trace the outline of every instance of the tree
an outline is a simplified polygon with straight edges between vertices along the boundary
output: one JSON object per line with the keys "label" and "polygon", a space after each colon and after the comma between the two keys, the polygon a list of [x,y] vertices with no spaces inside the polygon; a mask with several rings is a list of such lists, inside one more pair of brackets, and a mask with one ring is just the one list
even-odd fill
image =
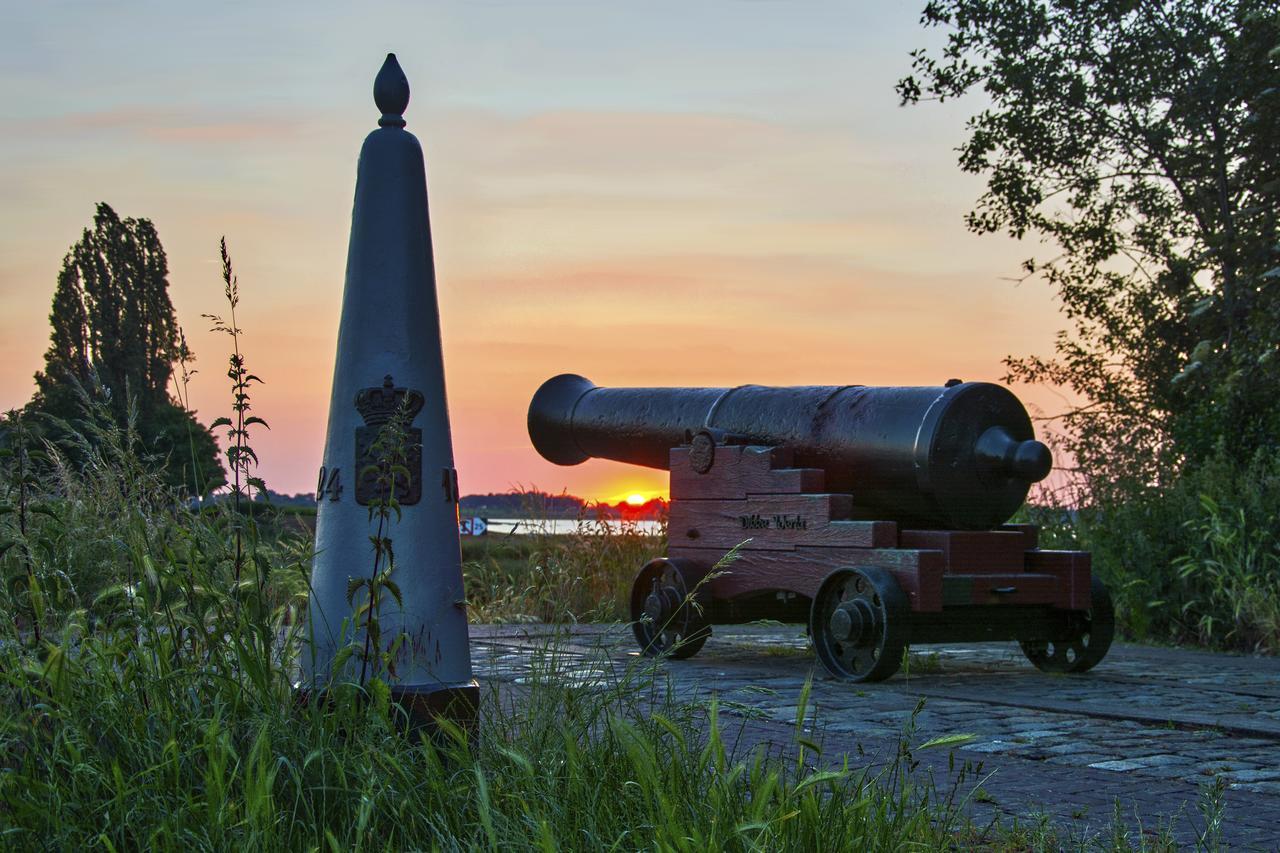
{"label": "tree", "polygon": [[36,373],[37,393],[29,407],[64,421],[74,421],[81,415],[83,391],[102,387],[112,416],[123,422],[131,405],[137,409],[137,430],[148,448],[164,459],[170,484],[201,492],[222,481],[222,472],[213,438],[186,408],[172,401],[168,390],[174,363],[180,356],[189,362],[194,358],[182,339],[168,291],[167,259],[153,224],[148,219],[120,218],[108,204],[98,203],[93,225],[67,253],[55,289],[50,317],[52,329],[43,372]]}
{"label": "tree", "polygon": [[912,52],[912,73],[897,85],[904,104],[981,92],[986,105],[971,118],[958,158],[963,171],[987,176],[986,190],[966,219],[971,231],[1036,237],[1050,247],[1048,257],[1026,260],[1024,274],[1041,276],[1055,289],[1072,328],[1059,333],[1054,357],[1008,358],[1008,380],[1067,385],[1087,401],[1063,414],[1058,437],[1078,463],[1088,497],[1104,502],[1120,500],[1127,488],[1160,488],[1214,457],[1244,465],[1260,450],[1275,455],[1280,425],[1280,236],[1277,231],[1280,170],[1280,3],[1268,0],[936,0],[925,7],[921,23],[947,29],[945,47]]}

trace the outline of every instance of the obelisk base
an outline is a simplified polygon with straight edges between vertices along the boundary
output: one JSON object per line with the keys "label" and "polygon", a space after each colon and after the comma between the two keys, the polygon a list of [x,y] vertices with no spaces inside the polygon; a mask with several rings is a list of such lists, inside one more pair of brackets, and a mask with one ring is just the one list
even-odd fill
{"label": "obelisk base", "polygon": [[[441,720],[446,720],[463,731],[472,747],[479,732],[479,684],[473,679],[468,682],[418,687],[391,687],[390,694],[393,722],[411,737],[423,733],[440,746],[448,742]],[[325,707],[332,699],[327,690],[313,690],[300,684],[294,686],[294,700],[298,706],[304,708],[314,703]],[[367,701],[367,696],[361,691],[359,702]]]}
{"label": "obelisk base", "polygon": [[469,682],[453,685],[440,685],[419,688],[391,687],[391,702],[405,711],[407,719],[407,734],[412,735],[423,732],[429,735],[433,740],[440,741],[444,735],[440,721],[445,720],[459,727],[467,736],[469,742],[473,742],[479,731],[479,684],[474,678]]}

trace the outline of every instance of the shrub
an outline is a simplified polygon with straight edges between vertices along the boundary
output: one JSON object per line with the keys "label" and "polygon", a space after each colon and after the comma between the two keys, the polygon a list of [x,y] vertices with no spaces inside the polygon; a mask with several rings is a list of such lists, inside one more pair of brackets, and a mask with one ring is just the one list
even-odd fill
{"label": "shrub", "polygon": [[1132,484],[1116,492],[1129,494],[1128,499],[1112,501],[1080,511],[1076,535],[1080,544],[1093,552],[1095,569],[1113,586],[1120,626],[1130,637],[1168,642],[1189,642],[1245,651],[1280,652],[1280,493],[1280,453],[1261,451],[1242,464],[1220,453],[1197,469],[1187,471],[1164,489]]}

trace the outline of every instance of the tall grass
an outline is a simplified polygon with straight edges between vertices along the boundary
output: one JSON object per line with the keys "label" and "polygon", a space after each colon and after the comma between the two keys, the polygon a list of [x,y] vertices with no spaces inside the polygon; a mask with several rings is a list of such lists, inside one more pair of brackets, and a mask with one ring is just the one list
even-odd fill
{"label": "tall grass", "polygon": [[1255,651],[1280,652],[1280,551],[1275,530],[1252,523],[1243,508],[1225,509],[1209,496],[1202,496],[1203,515],[1190,519],[1187,524],[1197,539],[1197,546],[1174,561],[1180,579],[1190,591],[1181,607],[1187,626],[1203,644],[1216,643]]}
{"label": "tall grass", "polygon": [[[952,814],[901,773],[876,777],[852,768],[817,770],[807,761],[781,762],[757,753],[734,754],[715,706],[678,705],[649,673],[614,672],[604,688],[573,688],[555,675],[553,648],[518,698],[490,692],[478,741],[466,745],[460,732],[442,746],[404,736],[382,683],[336,685],[329,705],[300,706],[293,700],[291,660],[304,637],[286,616],[304,597],[309,552],[303,540],[247,538],[238,549],[231,502],[201,513],[174,499],[154,476],[127,426],[103,428],[82,471],[58,463],[40,491],[45,507],[26,535],[52,546],[29,548],[35,574],[50,592],[43,637],[37,642],[28,626],[6,625],[0,647],[0,837],[8,849],[364,849],[581,849],[655,847],[666,849],[892,849],[943,844],[953,830]],[[21,551],[4,556],[6,570],[21,570]],[[66,572],[74,554],[95,562]],[[239,563],[257,570],[235,577]],[[83,582],[55,582],[62,573]]]}
{"label": "tall grass", "polygon": [[524,513],[529,520],[529,532],[519,536],[493,534],[464,543],[464,571],[471,619],[481,622],[577,622],[629,620],[629,594],[634,577],[647,561],[666,552],[665,518],[657,533],[650,533],[635,522],[610,520],[601,506],[584,506],[570,534],[553,532],[553,526],[531,496]]}

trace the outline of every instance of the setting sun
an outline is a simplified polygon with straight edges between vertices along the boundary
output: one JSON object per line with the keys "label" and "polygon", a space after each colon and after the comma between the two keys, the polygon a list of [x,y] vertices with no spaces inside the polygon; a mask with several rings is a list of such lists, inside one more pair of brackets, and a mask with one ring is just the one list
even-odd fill
{"label": "setting sun", "polygon": [[644,495],[636,493],[628,495],[626,499],[626,503],[631,506],[643,506],[647,501]]}

